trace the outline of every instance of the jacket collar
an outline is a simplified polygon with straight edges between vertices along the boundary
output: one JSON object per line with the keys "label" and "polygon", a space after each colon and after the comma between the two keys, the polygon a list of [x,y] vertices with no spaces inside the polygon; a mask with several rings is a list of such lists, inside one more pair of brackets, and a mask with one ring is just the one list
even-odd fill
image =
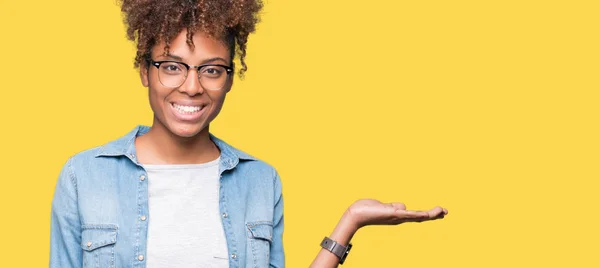
{"label": "jacket collar", "polygon": [[[111,157],[124,156],[128,158],[139,165],[136,157],[135,138],[145,134],[150,130],[150,127],[140,125],[122,137],[106,144],[102,146],[96,156],[97,157]],[[211,139],[221,151],[220,161],[221,171],[234,168],[241,160],[257,160],[256,158],[241,151],[233,147],[222,140],[216,137],[212,134],[209,134]]]}

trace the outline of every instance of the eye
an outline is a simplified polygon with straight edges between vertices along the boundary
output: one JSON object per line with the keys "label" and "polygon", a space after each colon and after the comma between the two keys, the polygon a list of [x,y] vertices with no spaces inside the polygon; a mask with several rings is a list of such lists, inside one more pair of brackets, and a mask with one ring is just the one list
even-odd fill
{"label": "eye", "polygon": [[203,77],[212,78],[216,78],[220,77],[226,72],[225,68],[224,68],[220,66],[206,66],[201,69],[201,74]]}
{"label": "eye", "polygon": [[183,68],[185,68],[180,64],[172,62],[165,62],[160,65],[160,67],[161,71],[168,74],[179,74],[183,72]]}

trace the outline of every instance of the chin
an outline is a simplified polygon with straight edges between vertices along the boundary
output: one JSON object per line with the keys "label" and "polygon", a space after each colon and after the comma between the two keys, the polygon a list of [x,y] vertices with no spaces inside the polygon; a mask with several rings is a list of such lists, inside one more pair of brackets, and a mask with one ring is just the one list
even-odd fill
{"label": "chin", "polygon": [[177,136],[184,138],[190,138],[195,136],[199,134],[205,127],[201,126],[180,125],[179,125],[176,125],[169,128],[170,131]]}

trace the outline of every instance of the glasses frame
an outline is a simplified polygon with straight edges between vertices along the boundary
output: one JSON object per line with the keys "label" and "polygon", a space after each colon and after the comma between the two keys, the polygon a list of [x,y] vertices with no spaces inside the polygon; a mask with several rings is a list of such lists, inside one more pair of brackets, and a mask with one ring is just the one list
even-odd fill
{"label": "glasses frame", "polygon": [[[201,80],[201,76],[200,69],[204,67],[211,66],[215,66],[225,68],[227,76],[227,80],[231,78],[231,74],[233,74],[234,69],[230,66],[219,64],[204,64],[196,66],[185,64],[187,63],[172,60],[156,61],[150,58],[147,59],[149,65],[156,67],[160,71],[160,65],[164,63],[173,63],[180,64],[186,67],[185,78],[179,86],[173,87],[164,85],[159,76],[159,81],[163,86],[171,88],[175,88],[179,87],[184,84],[187,79],[190,69],[195,69],[198,73],[198,78],[202,87],[203,87]],[[212,90],[218,90],[222,89],[225,85],[224,83],[223,87],[216,89],[209,89]]]}

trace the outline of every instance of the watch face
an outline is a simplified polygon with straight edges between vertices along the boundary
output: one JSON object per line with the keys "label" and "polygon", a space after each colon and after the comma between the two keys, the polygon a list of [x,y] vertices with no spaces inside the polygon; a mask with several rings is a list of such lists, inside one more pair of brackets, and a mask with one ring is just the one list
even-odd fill
{"label": "watch face", "polygon": [[330,251],[334,251],[333,250],[336,244],[334,241],[326,237],[325,237],[321,243],[321,247],[322,247]]}

